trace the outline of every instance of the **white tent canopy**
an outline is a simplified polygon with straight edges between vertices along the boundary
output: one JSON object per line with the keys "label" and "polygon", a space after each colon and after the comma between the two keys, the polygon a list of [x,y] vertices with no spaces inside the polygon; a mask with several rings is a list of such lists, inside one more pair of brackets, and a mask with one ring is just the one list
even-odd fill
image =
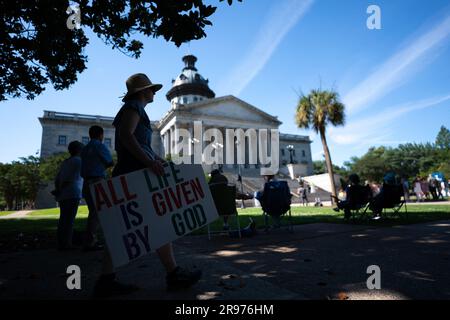
{"label": "white tent canopy", "polygon": [[[328,173],[317,175],[305,177],[301,178],[309,184],[312,185],[312,184],[328,192],[332,193],[330,178]],[[340,188],[340,176],[336,174],[335,173],[334,177],[336,188]]]}

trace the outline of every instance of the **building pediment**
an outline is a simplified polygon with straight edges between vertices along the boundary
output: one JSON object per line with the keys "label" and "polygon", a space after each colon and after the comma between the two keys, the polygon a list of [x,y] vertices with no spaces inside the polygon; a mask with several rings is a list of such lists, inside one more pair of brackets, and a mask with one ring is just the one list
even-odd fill
{"label": "building pediment", "polygon": [[230,95],[227,96],[204,100],[199,102],[185,105],[179,105],[175,108],[169,111],[161,121],[160,125],[162,126],[178,113],[182,113],[184,115],[191,115],[193,119],[206,118],[212,118],[232,120],[234,119],[240,122],[244,120],[248,123],[263,124],[268,128],[278,128],[282,123],[277,117],[273,116],[250,104],[236,97]]}
{"label": "building pediment", "polygon": [[266,123],[279,126],[281,123],[277,117],[273,116],[250,104],[242,100],[231,95],[227,96],[221,97],[215,99],[205,100],[195,104],[188,105],[187,108],[193,114],[200,114],[208,116],[213,116],[240,119],[239,120],[245,119],[250,122]]}

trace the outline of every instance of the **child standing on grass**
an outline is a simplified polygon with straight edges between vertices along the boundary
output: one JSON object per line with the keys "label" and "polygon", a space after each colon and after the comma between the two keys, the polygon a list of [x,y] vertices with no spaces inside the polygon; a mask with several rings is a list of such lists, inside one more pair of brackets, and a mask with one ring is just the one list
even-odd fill
{"label": "child standing on grass", "polygon": [[73,249],[72,241],[74,220],[76,216],[81,197],[83,181],[80,174],[81,172],[81,161],[80,154],[84,145],[77,141],[72,141],[67,148],[71,156],[63,162],[55,179],[55,189],[54,194],[59,204],[60,210],[60,217],[58,223],[57,233],[58,249],[61,250],[69,250]]}
{"label": "child standing on grass", "polygon": [[103,247],[97,243],[96,235],[99,224],[98,218],[94,202],[89,190],[89,185],[105,179],[107,169],[113,166],[113,161],[111,153],[103,143],[104,135],[104,129],[99,126],[95,125],[89,128],[89,132],[90,141],[83,149],[81,155],[82,163],[81,174],[84,180],[83,187],[83,195],[89,210],[89,214],[86,229],[84,243],[84,251],[91,251],[103,249]]}

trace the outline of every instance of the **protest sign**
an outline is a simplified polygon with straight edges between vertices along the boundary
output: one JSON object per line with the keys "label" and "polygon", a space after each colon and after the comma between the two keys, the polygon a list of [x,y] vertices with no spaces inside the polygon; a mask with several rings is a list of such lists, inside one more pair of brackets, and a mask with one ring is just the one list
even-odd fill
{"label": "protest sign", "polygon": [[218,215],[201,165],[176,165],[169,162],[164,165],[164,176],[156,176],[149,169],[145,169],[92,184],[90,189],[103,231],[107,246],[110,252],[114,267],[123,266],[155,250],[168,243],[208,224],[217,219]]}

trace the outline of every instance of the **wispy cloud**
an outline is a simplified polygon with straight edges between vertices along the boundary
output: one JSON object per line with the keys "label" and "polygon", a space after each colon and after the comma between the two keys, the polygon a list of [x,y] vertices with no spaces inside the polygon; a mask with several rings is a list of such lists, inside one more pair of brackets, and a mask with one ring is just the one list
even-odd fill
{"label": "wispy cloud", "polygon": [[394,121],[409,113],[440,105],[445,102],[450,101],[450,94],[442,96],[434,97],[429,99],[418,101],[408,103],[383,109],[384,111],[378,115],[360,119],[353,119],[352,124],[342,128],[330,128],[330,135],[333,142],[342,145],[352,145],[356,148],[365,147],[376,144],[397,144],[404,141],[392,140],[394,133],[389,128]]}
{"label": "wispy cloud", "polygon": [[232,71],[221,86],[225,92],[239,95],[246,86],[260,73],[286,35],[299,21],[313,4],[315,0],[285,0],[276,2],[269,16],[259,31],[259,33],[251,47],[252,48],[244,58]]}
{"label": "wispy cloud", "polygon": [[396,53],[376,69],[376,71],[351,90],[343,98],[344,103],[346,104],[348,113],[352,114],[370,106],[375,100],[380,98],[404,83],[408,76],[422,65],[418,64],[422,59],[435,51],[450,36],[450,15],[448,15],[432,28],[423,34],[403,49]]}

